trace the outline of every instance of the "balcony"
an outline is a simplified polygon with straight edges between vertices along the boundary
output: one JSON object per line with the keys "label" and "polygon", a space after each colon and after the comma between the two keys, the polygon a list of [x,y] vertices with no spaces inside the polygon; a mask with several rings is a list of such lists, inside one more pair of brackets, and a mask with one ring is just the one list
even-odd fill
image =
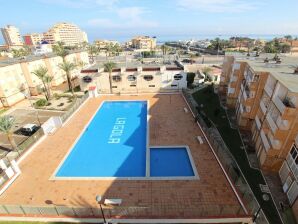
{"label": "balcony", "polygon": [[284,130],[288,130],[289,128],[289,121],[287,120],[282,119],[282,118],[280,115],[277,119],[276,123],[279,129]]}
{"label": "balcony", "polygon": [[274,138],[272,134],[271,135],[269,132],[268,137],[273,149],[277,149],[277,150],[281,148],[281,144],[282,145],[280,141]]}
{"label": "balcony", "polygon": [[267,109],[262,99],[260,101],[260,107],[263,113],[264,114],[265,114]]}
{"label": "balcony", "polygon": [[260,120],[258,116],[255,117],[256,124],[258,129],[260,129],[261,125]]}
{"label": "balcony", "polygon": [[235,92],[235,88],[230,88],[229,86],[228,90],[228,94],[234,94]]}
{"label": "balcony", "polygon": [[281,101],[279,97],[274,97],[273,100],[274,103],[278,109],[281,113],[282,115],[285,111],[286,107],[282,101]]}
{"label": "balcony", "polygon": [[273,134],[274,133],[275,133],[277,129],[277,126],[273,120],[269,112],[266,117],[266,119]]}
{"label": "balcony", "polygon": [[270,149],[270,145],[266,136],[263,130],[262,129],[260,133],[261,139],[262,141],[266,151],[268,151]]}
{"label": "balcony", "polygon": [[233,75],[231,79],[230,78],[230,82],[236,82],[238,78],[237,76]]}
{"label": "balcony", "polygon": [[267,85],[265,85],[265,89],[264,87],[266,93],[270,96],[272,96],[273,92],[273,90]]}

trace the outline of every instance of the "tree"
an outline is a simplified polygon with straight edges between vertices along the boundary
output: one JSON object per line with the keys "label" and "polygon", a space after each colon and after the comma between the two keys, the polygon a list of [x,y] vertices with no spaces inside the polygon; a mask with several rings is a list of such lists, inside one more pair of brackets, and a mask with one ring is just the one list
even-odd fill
{"label": "tree", "polygon": [[70,62],[64,61],[65,62],[61,63],[58,65],[60,69],[62,69],[65,73],[66,75],[69,88],[70,92],[71,90],[72,95],[74,95],[74,92],[71,80],[71,72],[78,66],[76,65],[75,64]]}
{"label": "tree", "polygon": [[64,47],[64,43],[59,41],[60,42],[58,42],[54,45],[53,46],[53,50],[55,54],[61,57],[62,57],[63,61],[65,61],[65,57],[69,54],[69,52],[65,46]]}
{"label": "tree", "polygon": [[98,47],[95,45],[89,45],[88,48],[88,53],[89,53],[91,57],[92,63],[94,62],[94,56],[97,55],[98,51]]}
{"label": "tree", "polygon": [[13,127],[15,123],[15,119],[13,117],[9,116],[5,115],[7,116],[4,116],[0,117],[0,132],[6,135],[10,144],[11,144],[13,150],[16,150],[20,156],[20,154],[18,150],[18,148],[13,138]]}
{"label": "tree", "polygon": [[104,71],[109,73],[109,79],[110,89],[110,93],[112,93],[112,72],[115,67],[116,67],[116,63],[112,62],[108,62],[104,64]]}
{"label": "tree", "polygon": [[48,75],[48,70],[47,68],[43,66],[40,66],[31,73],[35,75],[42,81],[42,82],[44,89],[45,96],[47,101],[51,99],[51,97],[50,84],[53,79],[53,77]]}
{"label": "tree", "polygon": [[30,48],[26,47],[27,48],[13,49],[12,50],[12,54],[14,58],[24,57],[30,54]]}
{"label": "tree", "polygon": [[162,54],[165,55],[166,55],[169,49],[170,48],[166,45],[165,44],[161,45]]}

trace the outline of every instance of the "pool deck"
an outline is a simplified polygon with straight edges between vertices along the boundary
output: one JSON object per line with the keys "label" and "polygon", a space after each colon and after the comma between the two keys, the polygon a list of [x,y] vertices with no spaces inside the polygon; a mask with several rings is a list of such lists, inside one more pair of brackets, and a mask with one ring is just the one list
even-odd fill
{"label": "pool deck", "polygon": [[[190,112],[186,113],[183,108],[187,106],[181,95],[152,95],[128,96],[105,96],[89,99],[64,126],[45,139],[32,151],[30,155],[21,162],[20,166],[22,173],[0,198],[0,204],[25,205],[47,205],[46,201],[51,201],[56,205],[88,207],[96,207],[95,195],[101,195],[105,198],[120,198],[124,201],[121,206],[146,207],[131,214],[126,214],[125,218],[185,218],[234,217],[245,216],[240,204],[206,141],[202,144],[198,143],[196,136],[203,135],[195,122]],[[50,178],[83,129],[94,114],[103,100],[148,100],[150,105],[149,112],[149,145],[188,145],[190,150],[200,178],[199,180],[160,180],[156,181],[140,180],[50,180]]]}

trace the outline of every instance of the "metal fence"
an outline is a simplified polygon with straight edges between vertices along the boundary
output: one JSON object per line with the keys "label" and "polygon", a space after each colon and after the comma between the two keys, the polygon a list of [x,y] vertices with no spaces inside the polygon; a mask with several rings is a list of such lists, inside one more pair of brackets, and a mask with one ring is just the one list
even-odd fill
{"label": "metal fence", "polygon": [[204,118],[204,114],[199,114],[197,108],[198,106],[192,95],[187,92],[187,90],[183,90],[182,92],[189,105],[191,109],[194,114],[196,120],[200,125],[203,130],[220,162],[228,176],[231,181],[235,187],[238,193],[245,205],[248,210],[249,214],[253,215],[256,219],[255,222],[259,224],[269,224],[269,223],[262,210],[251,189],[233,156],[222,138],[218,130],[212,122]]}
{"label": "metal fence", "polygon": [[89,95],[87,92],[85,95],[84,95],[80,98],[76,98],[76,100],[74,104],[61,116],[61,119],[63,123],[79,108],[82,104],[83,103],[88,99]]}

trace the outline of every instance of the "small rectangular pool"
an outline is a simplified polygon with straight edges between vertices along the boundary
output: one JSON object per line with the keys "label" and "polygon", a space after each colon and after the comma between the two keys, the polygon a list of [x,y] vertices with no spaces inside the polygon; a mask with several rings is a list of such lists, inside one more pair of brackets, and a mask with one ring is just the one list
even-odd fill
{"label": "small rectangular pool", "polygon": [[150,176],[153,177],[191,177],[195,176],[195,174],[192,165],[192,161],[191,161],[186,147],[172,147],[150,147]]}

